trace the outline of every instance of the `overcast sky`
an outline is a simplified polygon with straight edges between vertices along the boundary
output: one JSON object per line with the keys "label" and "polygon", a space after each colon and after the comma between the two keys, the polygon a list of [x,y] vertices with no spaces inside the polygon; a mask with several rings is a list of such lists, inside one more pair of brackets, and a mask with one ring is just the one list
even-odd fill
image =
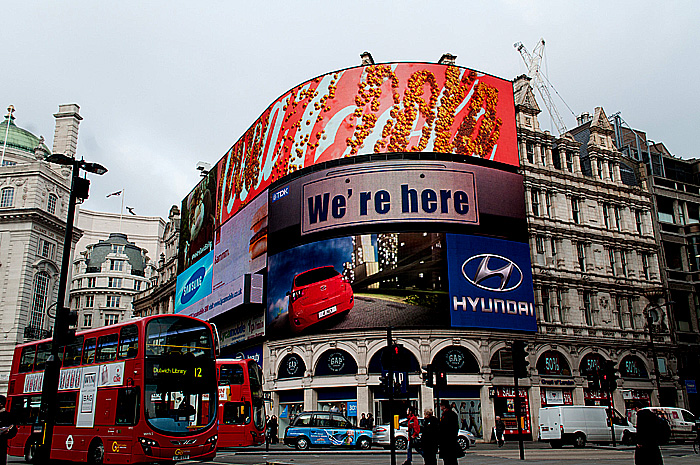
{"label": "overcast sky", "polygon": [[[694,80],[699,76],[700,10],[696,1],[660,2],[656,1],[586,2],[506,0],[473,2],[461,1],[216,1],[22,1],[3,3],[1,109],[14,104],[16,124],[53,142],[54,118],[59,104],[78,103],[83,119],[79,130],[78,155],[106,166],[110,171],[103,177],[92,176],[91,195],[84,208],[119,213],[119,198],[105,198],[106,194],[126,188],[126,203],[139,214],[167,217],[170,206],[179,203],[198,181],[197,161],[215,164],[270,103],[296,84],[332,70],[359,65],[359,54],[368,49],[376,61],[437,61],[445,51],[457,55],[457,64],[511,80],[527,70],[513,44],[520,40],[531,52],[541,36],[546,42],[544,67],[550,81],[576,115],[601,105],[609,116],[619,111],[629,126],[647,131],[648,139],[664,142],[672,153],[683,158],[700,157],[696,134],[700,121],[700,95]],[[555,100],[568,128],[575,126],[575,118],[560,99]],[[542,116],[542,129],[551,129],[547,117]]]}

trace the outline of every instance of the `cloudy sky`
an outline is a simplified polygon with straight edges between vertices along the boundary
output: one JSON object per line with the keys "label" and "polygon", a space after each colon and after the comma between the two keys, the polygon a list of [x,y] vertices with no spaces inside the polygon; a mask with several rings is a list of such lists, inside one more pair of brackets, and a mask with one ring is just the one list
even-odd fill
{"label": "cloudy sky", "polygon": [[[517,0],[467,1],[237,1],[41,1],[26,0],[3,4],[1,109],[14,104],[17,125],[46,138],[50,146],[58,104],[78,103],[82,117],[77,154],[106,166],[110,172],[92,182],[91,195],[84,208],[118,213],[120,206],[118,198],[105,199],[106,194],[126,188],[126,204],[142,215],[167,216],[171,204],[179,204],[200,178],[195,168],[198,160],[214,164],[271,102],[294,85],[332,70],[358,65],[360,52],[369,50],[376,61],[437,61],[445,51],[456,55],[458,64],[511,80],[527,70],[513,44],[521,40],[531,52],[541,36],[546,40],[544,71],[565,102],[555,100],[568,127],[575,127],[575,115],[601,105],[609,116],[619,111],[630,126],[648,131],[648,139],[664,142],[671,152],[683,158],[700,157],[696,134],[700,117],[700,96],[693,82],[700,73],[700,9],[695,1],[596,1],[578,2]],[[542,128],[550,129],[548,118],[543,117]]]}

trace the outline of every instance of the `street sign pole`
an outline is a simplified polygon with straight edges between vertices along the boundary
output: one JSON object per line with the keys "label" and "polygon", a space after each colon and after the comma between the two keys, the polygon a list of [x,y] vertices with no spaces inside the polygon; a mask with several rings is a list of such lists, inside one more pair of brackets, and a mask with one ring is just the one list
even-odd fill
{"label": "street sign pole", "polygon": [[392,338],[391,327],[387,328],[387,344],[386,349],[388,364],[388,373],[387,386],[389,401],[390,427],[390,439],[391,461],[391,465],[396,465],[395,431],[394,430],[394,359],[392,351],[393,342]]}

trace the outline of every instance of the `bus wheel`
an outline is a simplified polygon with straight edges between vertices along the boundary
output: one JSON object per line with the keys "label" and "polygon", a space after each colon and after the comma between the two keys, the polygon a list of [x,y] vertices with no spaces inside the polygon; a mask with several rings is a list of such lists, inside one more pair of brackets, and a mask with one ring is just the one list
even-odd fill
{"label": "bus wheel", "polygon": [[105,452],[103,442],[99,439],[95,439],[91,444],[88,452],[87,463],[91,465],[99,465],[103,464],[104,460],[104,456]]}
{"label": "bus wheel", "polygon": [[30,438],[27,442],[25,449],[24,460],[28,463],[34,463],[35,456],[38,446],[38,440],[35,438]]}
{"label": "bus wheel", "polygon": [[296,449],[299,450],[307,450],[309,447],[309,441],[306,437],[302,436],[297,438],[296,445]]}
{"label": "bus wheel", "polygon": [[364,436],[358,440],[357,444],[359,449],[366,450],[370,449],[371,445],[370,439]]}

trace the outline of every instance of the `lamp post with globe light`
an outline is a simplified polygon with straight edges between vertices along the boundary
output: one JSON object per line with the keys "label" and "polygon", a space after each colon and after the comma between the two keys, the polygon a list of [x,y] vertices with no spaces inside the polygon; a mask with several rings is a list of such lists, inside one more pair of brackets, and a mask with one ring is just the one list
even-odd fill
{"label": "lamp post with globe light", "polygon": [[654,333],[654,328],[657,324],[661,325],[662,317],[660,313],[662,307],[666,307],[671,305],[675,302],[669,301],[658,305],[658,300],[663,297],[663,290],[660,288],[651,288],[642,292],[649,302],[642,311],[646,321],[646,328],[648,332],[649,340],[649,347],[652,353],[654,371],[657,393],[660,402],[661,395],[660,374],[653,333]]}
{"label": "lamp post with globe light", "polygon": [[107,170],[104,166],[78,159],[63,154],[55,153],[46,158],[47,162],[72,167],[71,184],[63,248],[62,263],[59,282],[51,352],[45,366],[42,389],[41,405],[39,415],[39,423],[42,428],[41,442],[36,451],[34,463],[49,463],[52,441],[53,429],[57,413],[57,396],[61,365],[60,350],[72,339],[74,332],[69,329],[77,323],[77,314],[65,306],[65,300],[72,242],[75,211],[77,199],[87,199],[89,188],[89,180],[85,178],[80,178],[80,170],[100,175],[106,174]]}

